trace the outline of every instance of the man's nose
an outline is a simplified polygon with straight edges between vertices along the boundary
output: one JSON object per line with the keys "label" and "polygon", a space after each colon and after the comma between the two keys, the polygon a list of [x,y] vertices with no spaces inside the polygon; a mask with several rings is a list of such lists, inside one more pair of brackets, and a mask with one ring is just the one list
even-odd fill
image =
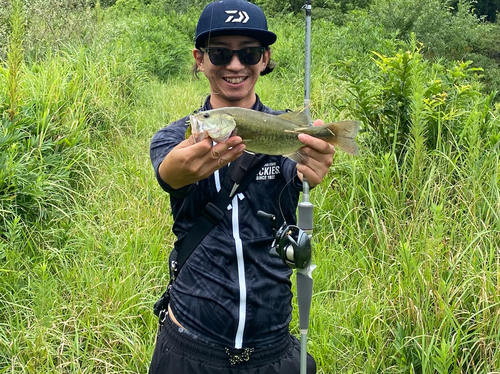
{"label": "man's nose", "polygon": [[240,61],[237,53],[235,52],[233,52],[231,60],[226,66],[227,69],[232,70],[238,70],[242,69],[245,65]]}

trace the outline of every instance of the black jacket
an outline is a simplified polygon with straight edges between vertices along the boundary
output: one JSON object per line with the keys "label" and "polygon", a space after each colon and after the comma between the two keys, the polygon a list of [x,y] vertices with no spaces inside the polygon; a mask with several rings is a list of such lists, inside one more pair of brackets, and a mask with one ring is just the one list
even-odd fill
{"label": "black jacket", "polygon": [[[273,239],[273,231],[269,221],[256,216],[258,209],[277,216],[280,226],[284,218],[288,224],[296,224],[296,209],[302,184],[296,175],[295,162],[280,156],[268,156],[268,159],[255,179],[244,192],[236,195],[221,221],[211,231],[193,252],[180,272],[172,288],[170,305],[179,323],[192,333],[210,342],[227,347],[261,347],[275,343],[288,334],[292,309],[291,302],[292,298],[290,277],[291,271],[279,258],[271,257],[269,253]],[[150,151],[151,160],[160,186],[169,194],[174,223],[172,230],[177,238],[175,246],[177,248],[206,205],[215,196],[228,168],[224,167],[206,179],[179,189],[174,189],[160,179],[158,172],[159,166],[170,150],[185,139],[188,115],[160,130],[152,139]],[[253,110],[274,114],[284,113],[274,111],[263,105],[258,98]],[[208,97],[202,110],[211,110]]]}

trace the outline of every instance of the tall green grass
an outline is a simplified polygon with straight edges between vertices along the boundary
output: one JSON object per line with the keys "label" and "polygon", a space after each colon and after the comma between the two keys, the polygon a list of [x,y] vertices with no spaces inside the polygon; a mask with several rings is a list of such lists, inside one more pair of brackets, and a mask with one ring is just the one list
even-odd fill
{"label": "tall green grass", "polygon": [[[348,118],[359,118],[365,131],[358,138],[363,152],[357,158],[338,152],[326,180],[310,193],[315,206],[314,259],[319,266],[313,274],[315,281],[309,345],[322,373],[499,373],[500,274],[499,109],[492,94],[483,94],[476,73],[468,63],[426,62],[416,43],[402,44],[381,29],[370,30],[371,22],[353,12],[340,27],[323,20],[315,23],[311,115],[329,121]],[[8,80],[10,65],[2,63],[0,79],[0,108],[3,112],[0,145],[0,194],[2,225],[0,231],[0,373],[145,373],[154,347],[156,323],[151,307],[168,282],[167,259],[173,240],[167,195],[157,185],[148,159],[149,140],[158,129],[200,107],[209,89],[207,82],[189,77],[189,39],[194,25],[186,15],[121,13],[114,10],[100,16],[100,33],[91,42],[72,41],[41,59],[18,65],[16,116],[9,118]],[[264,103],[276,109],[299,109],[302,105],[302,19],[293,15],[269,20],[280,39],[272,49],[279,68],[259,81],[257,91]],[[170,50],[162,35],[170,35],[179,29],[185,46]],[[293,310],[292,331],[298,333],[297,307]]]}
{"label": "tall green grass", "polygon": [[[428,107],[432,99],[439,100],[441,93],[435,92],[429,99],[428,88],[437,79],[435,74],[425,74],[425,62],[419,60],[418,55],[397,55],[389,65],[378,63],[390,83],[397,77],[397,83],[377,86],[384,90],[394,88],[406,90],[398,98],[405,101],[399,111],[388,112],[393,122],[384,122],[382,130],[404,139],[399,149],[405,152],[395,152],[389,140],[387,153],[366,153],[359,159],[341,159],[335,163],[328,182],[313,192],[317,209],[319,280],[317,296],[314,301],[319,309],[317,332],[323,336],[325,326],[330,325],[330,341],[325,338],[319,340],[331,348],[330,355],[325,355],[321,343],[313,346],[323,362],[325,372],[346,372],[487,373],[498,372],[500,354],[498,350],[500,306],[498,292],[500,234],[498,216],[500,204],[498,171],[499,167],[499,118],[490,96],[482,97],[475,92],[473,101],[463,98],[472,87],[455,83],[458,95],[447,89],[448,100],[444,108]],[[362,106],[374,101],[355,101],[355,111],[367,113],[371,108]],[[394,104],[392,95],[381,97],[383,107]],[[456,77],[465,78],[469,75],[458,68]],[[440,126],[446,127],[448,134],[435,129]]]}
{"label": "tall green grass", "polygon": [[[319,273],[313,309],[319,322],[318,335],[324,335],[324,326],[330,326],[329,343],[335,354],[325,355],[322,344],[314,345],[325,362],[326,372],[339,372],[344,367],[357,367],[360,372],[471,372],[495,372],[498,368],[498,319],[500,312],[498,294],[498,252],[500,240],[498,220],[499,197],[498,182],[498,152],[488,151],[479,157],[462,157],[463,164],[440,152],[425,152],[417,169],[411,161],[401,167],[391,153],[381,157],[370,155],[357,160],[348,160],[336,164],[329,181],[314,192],[317,218],[317,257]],[[446,369],[438,370],[445,362]]]}

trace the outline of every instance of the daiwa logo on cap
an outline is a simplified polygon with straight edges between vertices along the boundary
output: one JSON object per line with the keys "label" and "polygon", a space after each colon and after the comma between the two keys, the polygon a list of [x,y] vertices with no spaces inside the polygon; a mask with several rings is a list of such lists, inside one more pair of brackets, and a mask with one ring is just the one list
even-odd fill
{"label": "daiwa logo on cap", "polygon": [[[238,23],[247,23],[249,19],[249,18],[248,14],[244,11],[232,10],[227,10],[224,12],[230,16],[226,19],[225,23],[231,22]],[[238,14],[239,17],[234,16],[234,14]]]}
{"label": "daiwa logo on cap", "polygon": [[212,38],[227,35],[238,35],[251,37],[261,42],[262,46],[268,46],[272,44],[276,41],[276,34],[268,30],[267,21],[265,15],[260,7],[245,0],[216,0],[207,5],[201,13],[196,29],[195,42],[195,48],[201,48],[206,47],[206,42]]}

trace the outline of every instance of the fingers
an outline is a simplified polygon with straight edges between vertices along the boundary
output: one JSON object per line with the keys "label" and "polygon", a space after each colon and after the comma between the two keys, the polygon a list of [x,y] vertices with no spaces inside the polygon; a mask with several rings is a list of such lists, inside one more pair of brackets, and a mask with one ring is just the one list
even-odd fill
{"label": "fingers", "polygon": [[325,167],[325,165],[321,164],[316,165],[312,165],[308,164],[297,164],[297,170],[299,177],[306,178],[309,183],[311,187],[313,187],[321,183],[323,179],[328,172],[329,168]]}
{"label": "fingers", "polygon": [[242,154],[245,148],[240,137],[233,137],[222,143],[218,143],[212,146],[206,156],[210,158],[215,162],[216,169],[212,170],[214,171],[222,167],[233,161]]}
{"label": "fingers", "polygon": [[323,140],[311,136],[306,134],[299,134],[298,139],[307,146],[321,153],[329,154],[333,154],[335,152],[333,146]]}
{"label": "fingers", "polygon": [[226,142],[213,145],[213,141],[209,138],[197,142],[191,137],[180,143],[168,154],[160,165],[159,169],[160,177],[173,188],[180,188],[210,176],[215,171],[226,165],[241,155],[245,148],[240,137],[232,137]]}
{"label": "fingers", "polygon": [[324,121],[323,121],[319,119],[318,119],[314,121],[313,126],[320,126],[324,124]]}
{"label": "fingers", "polygon": [[207,153],[211,149],[212,145],[212,139],[206,138],[200,141],[196,141],[192,134],[189,138],[181,142],[175,146],[174,150],[180,150],[185,149],[183,150],[188,151],[194,156],[201,156]]}
{"label": "fingers", "polygon": [[299,150],[306,155],[304,163],[296,165],[299,176],[302,176],[306,178],[312,187],[320,183],[328,171],[333,161],[333,157],[335,153],[335,150],[334,146],[320,139],[304,134],[300,134],[298,139],[306,145]]}
{"label": "fingers", "polygon": [[194,174],[196,174],[196,180],[204,179],[212,174],[217,170],[225,166],[229,163],[233,161],[241,155],[245,149],[245,145],[242,143],[242,139],[239,137],[231,137],[226,142],[222,143],[213,144],[212,139],[204,139],[201,143],[205,143],[197,149],[196,159],[194,160],[192,165]]}
{"label": "fingers", "polygon": [[197,143],[191,135],[189,138],[180,143],[175,147],[176,149],[189,148],[189,157],[198,158],[206,158],[206,161],[212,160],[229,159],[233,160],[241,154],[245,147],[242,143],[242,139],[239,137],[231,137],[226,142],[222,143],[213,144],[213,140],[209,138],[205,138]]}

